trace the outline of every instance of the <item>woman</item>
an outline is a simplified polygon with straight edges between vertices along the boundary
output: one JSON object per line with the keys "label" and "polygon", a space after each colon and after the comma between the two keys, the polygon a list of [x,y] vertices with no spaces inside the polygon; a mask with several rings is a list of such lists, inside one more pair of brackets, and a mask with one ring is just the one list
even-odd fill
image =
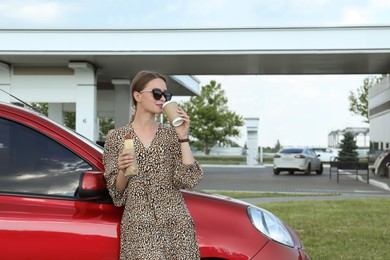
{"label": "woman", "polygon": [[[108,189],[115,205],[124,207],[121,224],[121,232],[120,259],[200,259],[194,224],[182,196],[180,189],[185,188],[193,188],[202,178],[203,172],[199,164],[194,158],[190,149],[188,135],[190,123],[189,116],[179,108],[178,112],[184,122],[178,127],[165,126],[155,121],[156,116],[162,113],[163,103],[171,99],[172,95],[167,89],[166,81],[164,77],[156,73],[148,71],[142,71],[134,77],[131,86],[131,93],[135,108],[129,125],[113,130],[108,134],[104,149],[103,161],[105,168],[105,175]],[[126,135],[133,139],[135,150],[134,158],[123,151],[124,141]],[[135,162],[138,164],[138,175],[130,177],[124,175],[126,168]]]}

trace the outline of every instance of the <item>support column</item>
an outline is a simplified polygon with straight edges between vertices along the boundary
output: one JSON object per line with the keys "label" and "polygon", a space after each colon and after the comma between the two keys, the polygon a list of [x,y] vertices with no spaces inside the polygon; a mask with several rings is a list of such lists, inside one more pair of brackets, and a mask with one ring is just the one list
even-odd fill
{"label": "support column", "polygon": [[48,103],[48,117],[58,123],[62,125],[64,125],[64,116],[62,103]]}
{"label": "support column", "polygon": [[[11,93],[11,85],[10,87],[11,81],[11,77],[10,68],[8,64],[1,62],[0,63],[0,89],[6,91],[7,93]],[[7,103],[11,103],[11,97],[7,94],[2,91],[0,91],[0,101],[3,102]]]}
{"label": "support column", "polygon": [[130,80],[126,79],[114,79],[113,78],[112,83],[114,86],[114,108],[115,124],[115,128],[119,128],[120,127],[128,124],[129,123],[131,111],[132,103],[130,87]]}
{"label": "support column", "polygon": [[258,152],[258,126],[259,118],[244,118],[247,130],[247,149],[248,147],[247,154],[247,165],[253,165],[257,164]]}
{"label": "support column", "polygon": [[70,62],[68,66],[74,70],[75,77],[76,83],[76,131],[82,135],[95,142],[98,138],[98,130],[96,105],[97,99],[96,74],[93,65],[87,62]]}

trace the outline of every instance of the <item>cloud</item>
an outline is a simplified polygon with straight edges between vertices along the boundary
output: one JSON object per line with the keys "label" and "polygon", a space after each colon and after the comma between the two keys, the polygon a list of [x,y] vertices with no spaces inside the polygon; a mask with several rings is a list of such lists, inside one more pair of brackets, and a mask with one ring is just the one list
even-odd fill
{"label": "cloud", "polygon": [[14,23],[35,24],[45,24],[47,25],[61,21],[63,18],[64,13],[69,7],[68,5],[64,5],[58,2],[54,1],[9,1],[0,4],[0,15],[3,19],[7,18],[10,19],[9,25]]}
{"label": "cloud", "polygon": [[390,1],[384,0],[367,0],[365,1],[346,1],[341,9],[339,24],[343,25],[367,25],[389,23],[389,15]]}
{"label": "cloud", "polygon": [[367,3],[368,1],[368,6],[370,6],[373,8],[371,9],[383,10],[385,8],[390,8],[390,2],[387,0],[368,0]]}
{"label": "cloud", "polygon": [[341,23],[347,25],[359,25],[368,24],[370,20],[370,15],[368,11],[362,7],[357,7],[353,6],[355,7],[350,7],[345,9],[342,15],[342,18]]}

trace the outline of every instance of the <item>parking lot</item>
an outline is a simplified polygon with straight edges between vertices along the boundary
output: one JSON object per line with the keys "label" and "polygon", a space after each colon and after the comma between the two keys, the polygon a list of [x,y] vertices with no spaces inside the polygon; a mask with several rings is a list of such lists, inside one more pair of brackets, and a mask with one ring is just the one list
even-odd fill
{"label": "parking lot", "polygon": [[[267,165],[263,166],[250,167],[246,166],[225,166],[203,165],[204,175],[203,179],[196,188],[200,190],[211,191],[220,190],[237,191],[260,192],[306,193],[313,194],[313,196],[297,197],[283,197],[271,198],[247,199],[245,200],[252,203],[259,202],[267,202],[297,200],[306,200],[311,199],[315,200],[334,199],[341,199],[375,197],[390,197],[390,180],[370,173],[370,184],[366,182],[365,175],[362,175],[357,181],[354,174],[345,173],[339,176],[339,182],[337,182],[335,172],[332,173],[332,178],[330,178],[328,167],[324,168],[323,175],[317,175],[313,172],[310,176],[302,173],[297,173],[293,175],[283,172],[279,175],[274,175],[272,171],[272,166]],[[337,196],[329,196],[329,194],[337,194]]]}

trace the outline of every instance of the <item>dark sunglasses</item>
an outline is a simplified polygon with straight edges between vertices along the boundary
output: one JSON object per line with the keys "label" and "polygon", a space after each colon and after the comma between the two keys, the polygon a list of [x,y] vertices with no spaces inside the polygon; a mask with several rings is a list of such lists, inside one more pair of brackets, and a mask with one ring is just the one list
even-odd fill
{"label": "dark sunglasses", "polygon": [[153,96],[155,100],[160,100],[163,95],[166,101],[170,101],[173,95],[171,92],[165,91],[163,93],[160,89],[154,88],[156,89],[148,90],[143,90],[138,93],[151,92],[152,92]]}

